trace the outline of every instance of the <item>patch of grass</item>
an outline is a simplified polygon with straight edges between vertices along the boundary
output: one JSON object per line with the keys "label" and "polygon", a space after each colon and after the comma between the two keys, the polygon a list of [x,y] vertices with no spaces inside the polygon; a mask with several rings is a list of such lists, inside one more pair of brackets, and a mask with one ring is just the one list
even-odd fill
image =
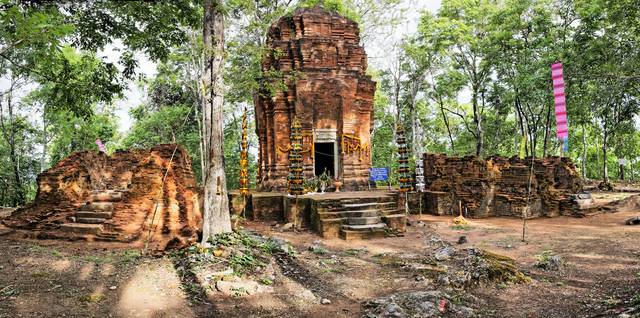
{"label": "patch of grass", "polygon": [[233,288],[232,290],[234,298],[235,297],[241,297],[248,294],[247,290],[246,289],[242,287],[237,287],[239,288]]}
{"label": "patch of grass", "polygon": [[33,245],[28,248],[29,253],[30,252],[36,254],[42,254],[58,258],[62,257],[62,253],[54,248],[52,248],[44,246],[37,245]]}
{"label": "patch of grass", "polygon": [[501,289],[505,289],[509,286],[506,283],[502,282],[498,283],[496,286],[496,288]]}
{"label": "patch of grass", "polygon": [[496,281],[515,283],[527,283],[531,282],[531,279],[518,270],[515,260],[509,257],[487,251],[483,251],[481,257],[476,257],[477,261],[485,262],[488,270],[487,275],[489,279]]}
{"label": "patch of grass", "polygon": [[452,225],[448,227],[452,230],[462,230],[467,231],[472,229],[472,227],[466,224],[460,224],[456,225]]}
{"label": "patch of grass", "polygon": [[550,258],[554,255],[553,251],[549,250],[545,250],[541,252],[541,253],[534,256],[538,262],[543,263],[548,263]]}
{"label": "patch of grass", "polygon": [[15,289],[13,285],[8,285],[1,289],[0,290],[0,295],[7,297],[18,295],[19,291]]}
{"label": "patch of grass", "polygon": [[215,237],[209,240],[209,244],[216,246],[223,246],[227,247],[240,245],[248,248],[252,248],[256,247],[261,244],[248,233],[241,231],[236,232],[224,233],[216,235]]}
{"label": "patch of grass", "polygon": [[97,265],[109,264],[126,265],[133,263],[137,260],[142,256],[139,250],[129,249],[128,250],[112,252],[96,255],[86,255],[79,258],[83,261],[95,263]]}
{"label": "patch of grass", "polygon": [[328,250],[320,246],[313,246],[308,249],[313,253],[317,255],[324,255],[328,253]]}
{"label": "patch of grass", "polygon": [[80,298],[81,301],[91,303],[97,303],[105,299],[105,295],[100,293],[93,293],[89,295],[86,295]]}
{"label": "patch of grass", "polygon": [[322,266],[327,267],[331,265],[334,265],[338,263],[338,261],[334,259],[323,259],[325,260],[320,260],[319,263]]}
{"label": "patch of grass", "polygon": [[319,264],[322,268],[319,270],[323,273],[341,273],[345,270],[339,267],[340,265],[338,260],[334,259],[324,259],[319,261]]}
{"label": "patch of grass", "polygon": [[35,278],[41,278],[46,277],[50,274],[48,273],[43,271],[39,271],[37,272],[31,273],[31,276]]}
{"label": "patch of grass", "polygon": [[279,246],[277,242],[273,240],[270,239],[261,244],[261,248],[264,253],[269,254],[271,255],[275,253],[279,250]]}
{"label": "patch of grass", "polygon": [[365,249],[349,249],[343,252],[343,254],[347,256],[350,256],[355,257],[361,254],[367,254],[369,250]]}
{"label": "patch of grass", "polygon": [[343,273],[345,271],[344,269],[336,268],[325,268],[320,271],[323,273]]}
{"label": "patch of grass", "polygon": [[231,256],[229,259],[229,264],[235,273],[240,274],[251,271],[256,267],[262,265],[262,264],[254,255],[249,252],[241,252]]}
{"label": "patch of grass", "polygon": [[[195,283],[189,282],[190,283],[185,283],[181,284],[181,289],[188,295],[195,295],[201,292],[201,287],[200,285]],[[209,287],[212,289],[215,289],[215,285],[213,285]]]}
{"label": "patch of grass", "polygon": [[267,278],[262,278],[259,280],[259,284],[260,283],[264,285],[272,285],[273,283],[273,281],[271,279]]}
{"label": "patch of grass", "polygon": [[552,250],[547,249],[542,251],[541,253],[534,256],[537,260],[534,266],[544,269],[549,269],[556,270],[560,268],[561,262],[560,258],[554,254]]}
{"label": "patch of grass", "polygon": [[606,298],[608,299],[603,300],[603,304],[608,307],[610,308],[615,306],[619,304],[621,301],[618,299],[611,297]]}
{"label": "patch of grass", "polygon": [[118,262],[123,265],[131,264],[132,263],[139,259],[142,255],[140,251],[135,249],[132,249],[128,250],[124,250],[124,251],[120,253]]}
{"label": "patch of grass", "polygon": [[231,269],[234,275],[241,277],[245,275],[262,274],[262,272],[258,273],[258,269],[264,267],[274,260],[272,255],[284,253],[290,255],[294,253],[293,247],[277,239],[266,239],[244,231],[231,232],[218,235],[209,240],[209,244],[205,245],[196,244],[180,250],[174,251],[169,254],[172,259],[176,268],[179,269],[183,268],[189,270],[178,270],[178,274],[182,277],[189,276],[203,268],[219,271],[227,268]]}

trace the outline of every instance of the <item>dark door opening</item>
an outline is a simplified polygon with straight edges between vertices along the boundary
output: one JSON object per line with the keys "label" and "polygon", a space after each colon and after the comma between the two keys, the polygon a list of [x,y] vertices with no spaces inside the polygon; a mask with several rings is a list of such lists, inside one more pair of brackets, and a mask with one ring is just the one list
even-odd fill
{"label": "dark door opening", "polygon": [[333,178],[335,173],[334,156],[335,156],[334,149],[334,143],[315,143],[314,148],[315,149],[314,158],[315,175],[319,176],[326,170],[329,175]]}

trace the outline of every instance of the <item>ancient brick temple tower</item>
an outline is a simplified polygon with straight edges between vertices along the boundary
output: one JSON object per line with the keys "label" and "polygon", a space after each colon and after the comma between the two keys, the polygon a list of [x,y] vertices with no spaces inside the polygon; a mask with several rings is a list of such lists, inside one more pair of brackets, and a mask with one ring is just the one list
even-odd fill
{"label": "ancient brick temple tower", "polygon": [[256,129],[259,140],[259,182],[262,190],[283,190],[287,187],[289,139],[292,118],[297,117],[303,128],[303,151],[304,173],[306,178],[321,174],[325,170],[341,182],[346,190],[364,190],[368,184],[368,170],[371,164],[371,153],[370,138],[373,119],[373,101],[376,83],[366,74],[367,58],[363,47],[359,45],[359,29],[357,23],[320,7],[309,9],[298,9],[290,16],[282,17],[269,28],[267,39],[268,53],[262,63],[264,82],[255,102],[256,118]]}

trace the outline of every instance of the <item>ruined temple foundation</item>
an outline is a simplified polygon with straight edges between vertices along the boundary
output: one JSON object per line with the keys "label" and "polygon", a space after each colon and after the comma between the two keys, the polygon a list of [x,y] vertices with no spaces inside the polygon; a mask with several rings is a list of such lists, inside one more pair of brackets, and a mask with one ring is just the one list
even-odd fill
{"label": "ruined temple foundation", "polygon": [[110,156],[102,152],[86,151],[75,153],[39,175],[37,179],[38,190],[34,202],[16,211],[1,222],[6,226],[26,231],[36,238],[52,238],[123,242],[148,242],[150,249],[157,250],[182,247],[196,241],[202,224],[202,216],[190,157],[183,147],[171,144],[157,146],[147,150],[119,151]]}
{"label": "ruined temple foundation", "polygon": [[319,7],[310,9],[298,9],[290,16],[283,17],[269,28],[267,39],[268,54],[262,63],[263,77],[262,87],[255,101],[256,121],[256,131],[259,139],[258,178],[260,190],[282,191],[287,189],[287,178],[289,171],[290,128],[294,117],[302,124],[304,177],[309,178],[320,175],[325,171],[333,178],[342,182],[344,190],[363,190],[367,188],[371,157],[370,138],[373,119],[373,101],[376,85],[366,73],[367,59],[364,49],[360,44],[358,23]]}
{"label": "ruined temple foundation", "polygon": [[575,195],[582,192],[582,182],[575,166],[569,158],[553,157],[530,159],[530,158],[520,159],[516,157],[508,158],[495,156],[484,159],[480,159],[474,156],[460,157],[453,157],[440,154],[425,154],[423,158],[426,189],[424,196],[426,212],[438,215],[458,215],[461,205],[464,216],[477,218],[493,216],[508,216],[532,218],[546,216],[575,215],[578,203]]}

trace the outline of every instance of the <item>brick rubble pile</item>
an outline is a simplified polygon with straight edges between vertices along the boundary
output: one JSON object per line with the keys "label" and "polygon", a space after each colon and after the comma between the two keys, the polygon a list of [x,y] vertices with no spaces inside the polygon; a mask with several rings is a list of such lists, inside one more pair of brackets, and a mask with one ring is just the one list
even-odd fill
{"label": "brick rubble pile", "polygon": [[[552,157],[534,159],[531,173],[531,158],[520,159],[516,157],[509,158],[494,156],[482,160],[474,156],[460,157],[451,157],[440,154],[425,154],[423,158],[427,204],[429,209],[437,214],[457,214],[459,210],[458,201],[468,217],[507,216],[522,217],[524,213],[529,217],[568,215],[573,214],[571,195],[582,192],[582,182],[574,165],[568,158]],[[529,183],[532,189],[529,193]]]}
{"label": "brick rubble pile", "polygon": [[[103,230],[111,240],[129,242],[147,240],[150,227],[151,233],[150,245],[155,249],[183,246],[196,239],[202,220],[191,160],[185,149],[179,145],[171,162],[171,157],[177,145],[165,144],[156,146],[148,150],[119,151],[110,156],[92,151],[84,151],[73,154],[42,173],[37,177],[38,189],[34,202],[14,213],[10,218],[3,220],[4,224],[11,227],[34,231],[37,237],[50,238],[71,237],[62,231],[61,225],[72,222],[74,214],[91,200],[91,194],[102,191],[120,192],[122,197],[113,203],[113,216],[103,224]],[[83,239],[100,239],[101,235],[83,235]],[[162,184],[166,169],[169,168],[164,186]],[[153,222],[155,204],[159,203]]]}

